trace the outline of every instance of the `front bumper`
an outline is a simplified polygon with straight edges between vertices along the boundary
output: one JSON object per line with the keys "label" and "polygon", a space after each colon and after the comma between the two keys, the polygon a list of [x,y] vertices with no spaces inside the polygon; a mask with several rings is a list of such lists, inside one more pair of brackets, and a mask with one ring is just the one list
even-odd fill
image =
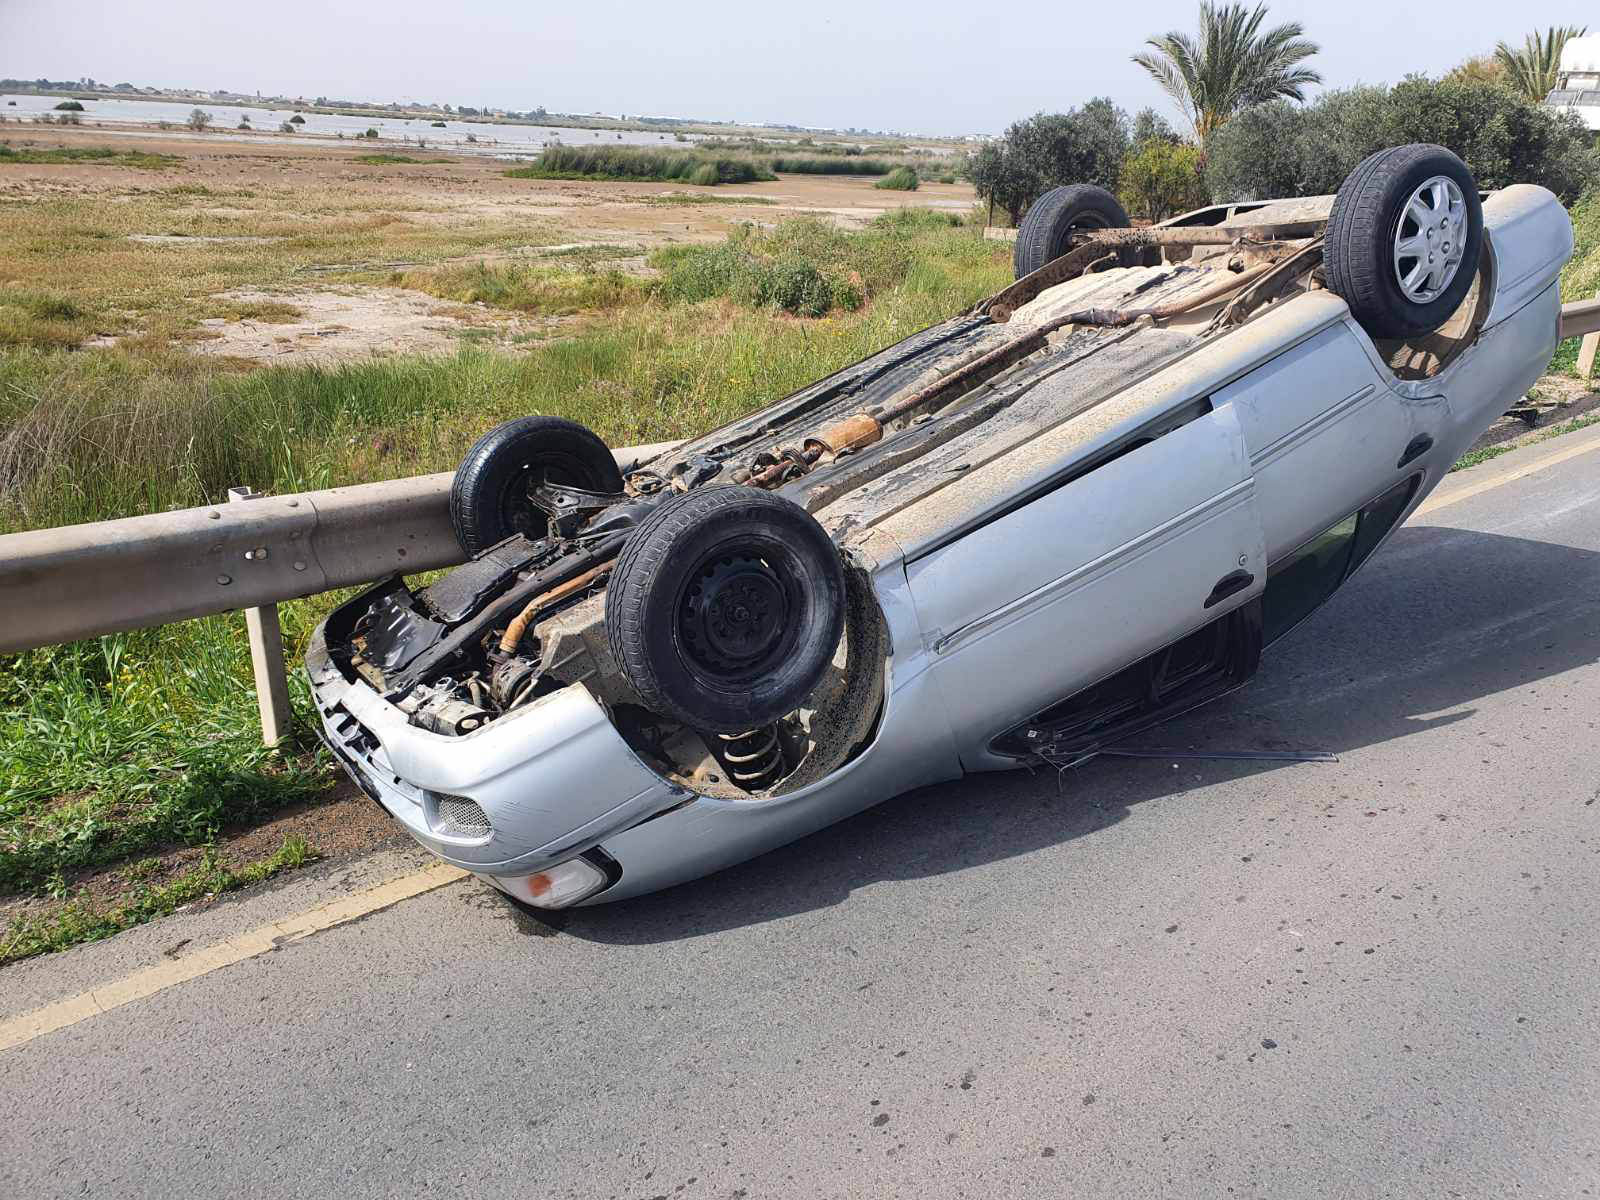
{"label": "front bumper", "polygon": [[[612,726],[605,712],[582,685],[572,685],[472,733],[453,738],[420,729],[362,679],[346,677],[328,653],[323,626],[318,628],[307,651],[306,663],[325,742],[356,783],[404,826],[417,842],[447,862],[483,876],[520,899],[539,902],[528,894],[528,878],[571,860],[612,835],[691,797],[691,793],[666,781],[642,763]],[[443,810],[467,800],[481,811],[488,825],[464,830]]]}

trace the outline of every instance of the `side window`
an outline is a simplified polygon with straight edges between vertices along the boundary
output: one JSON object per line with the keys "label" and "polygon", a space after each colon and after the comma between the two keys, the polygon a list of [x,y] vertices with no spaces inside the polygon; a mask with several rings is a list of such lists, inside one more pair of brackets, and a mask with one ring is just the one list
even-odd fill
{"label": "side window", "polygon": [[1369,556],[1405,510],[1421,478],[1416,474],[1322,532],[1269,567],[1267,580],[1262,597],[1263,621],[1263,644],[1269,644],[1285,634],[1329,598],[1345,579]]}
{"label": "side window", "polygon": [[1270,567],[1263,595],[1263,642],[1272,643],[1295,626],[1328,598],[1339,586],[1346,574],[1356,536],[1359,514],[1351,514],[1315,537]]}
{"label": "side window", "polygon": [[1350,568],[1351,573],[1363,563],[1398,520],[1410,502],[1421,479],[1421,475],[1414,475],[1365,506],[1360,512],[1360,522]]}

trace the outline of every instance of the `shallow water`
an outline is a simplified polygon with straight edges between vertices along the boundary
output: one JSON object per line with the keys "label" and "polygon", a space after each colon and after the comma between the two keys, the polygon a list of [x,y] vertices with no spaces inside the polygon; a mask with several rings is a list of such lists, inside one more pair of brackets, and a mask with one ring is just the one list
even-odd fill
{"label": "shallow water", "polygon": [[[446,119],[445,128],[435,128],[428,117],[350,117],[302,111],[306,123],[295,128],[302,134],[359,138],[369,127],[379,130],[379,144],[421,147],[510,158],[533,157],[548,145],[622,144],[627,145],[674,145],[674,133],[586,129],[567,126],[540,126]],[[171,134],[263,143],[284,141],[278,126],[295,114],[296,109],[226,104],[108,99],[82,100],[85,111],[78,115],[84,127],[93,127],[97,121],[156,126],[164,120],[172,126]],[[31,118],[42,113],[53,113],[60,96],[0,94],[0,114],[6,121],[0,128],[0,139],[22,136],[34,127]],[[187,129],[188,114],[197,107],[211,114],[214,122],[204,135],[191,135]],[[240,131],[236,127],[247,116],[253,129]],[[689,141],[699,140],[702,135],[687,134]],[[21,129],[12,128],[14,120],[24,123]]]}

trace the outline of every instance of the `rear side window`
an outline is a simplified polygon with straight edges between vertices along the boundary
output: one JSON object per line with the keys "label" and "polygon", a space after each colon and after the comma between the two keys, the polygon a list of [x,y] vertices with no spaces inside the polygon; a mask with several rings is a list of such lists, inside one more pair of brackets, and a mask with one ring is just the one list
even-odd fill
{"label": "rear side window", "polygon": [[1422,476],[1416,474],[1336,523],[1270,566],[1262,599],[1264,644],[1270,644],[1294,627],[1332,595],[1347,577],[1369,556],[1405,510]]}

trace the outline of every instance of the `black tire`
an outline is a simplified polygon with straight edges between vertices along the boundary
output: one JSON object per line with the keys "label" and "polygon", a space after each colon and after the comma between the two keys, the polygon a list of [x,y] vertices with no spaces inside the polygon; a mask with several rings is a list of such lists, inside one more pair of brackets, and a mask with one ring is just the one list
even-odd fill
{"label": "black tire", "polygon": [[696,490],[663,503],[642,522],[624,545],[606,592],[606,626],[612,654],[647,708],[702,732],[735,733],[768,725],[797,708],[816,687],[837,650],[844,622],[845,584],[839,553],[816,519],[793,502],[753,487],[726,485]]}
{"label": "black tire", "polygon": [[1111,192],[1095,185],[1078,184],[1057,187],[1044,194],[1029,207],[1020,226],[1014,248],[1014,277],[1020,279],[1067,252],[1069,235],[1075,230],[1128,227],[1130,218]]}
{"label": "black tire", "polygon": [[612,452],[597,435],[576,422],[553,416],[532,416],[509,421],[490,430],[472,446],[455,473],[450,496],[450,517],[459,542],[468,555],[474,555],[518,533],[537,538],[545,535],[546,515],[532,504],[529,492],[540,482],[551,482],[597,492],[621,492],[624,483]]}
{"label": "black tire", "polygon": [[[1429,144],[1412,144],[1381,150],[1362,161],[1343,182],[1332,205],[1324,252],[1328,284],[1349,306],[1360,325],[1376,339],[1405,339],[1432,332],[1444,324],[1461,304],[1478,270],[1483,234],[1482,209],[1477,185],[1465,164],[1446,148]],[[1395,259],[1397,241],[1416,225],[1405,209],[1413,193],[1427,181],[1441,176],[1454,182],[1461,194],[1466,231],[1456,272],[1425,303],[1407,295],[1401,284],[1400,263],[1416,259]]]}

